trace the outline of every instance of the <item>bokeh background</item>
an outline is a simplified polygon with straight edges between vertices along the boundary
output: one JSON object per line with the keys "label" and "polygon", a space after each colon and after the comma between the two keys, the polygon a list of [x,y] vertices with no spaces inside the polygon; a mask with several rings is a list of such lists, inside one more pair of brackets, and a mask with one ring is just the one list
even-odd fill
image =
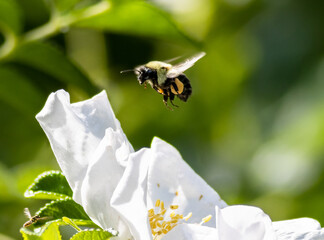
{"label": "bokeh background", "polygon": [[[155,135],[174,145],[193,169],[205,179],[222,197],[228,204],[249,204],[261,207],[274,221],[306,216],[314,218],[324,224],[324,30],[324,2],[320,0],[305,1],[299,0],[166,0],[139,1],[117,0],[106,1],[84,0],[0,0],[0,193],[0,239],[20,239],[19,229],[26,220],[23,214],[24,207],[29,207],[33,214],[44,202],[25,199],[22,194],[36,176],[46,170],[59,169],[47,140],[35,119],[50,93],[62,88],[70,92],[72,102],[89,98],[103,89],[107,91],[114,110],[125,132],[135,149],[148,146]],[[203,50],[208,54],[186,72],[193,88],[193,94],[187,103],[175,101],[180,107],[171,112],[162,104],[162,97],[149,87],[145,89],[139,85],[134,74],[119,74],[121,70],[132,68],[151,60],[165,60],[178,56],[188,57]]]}

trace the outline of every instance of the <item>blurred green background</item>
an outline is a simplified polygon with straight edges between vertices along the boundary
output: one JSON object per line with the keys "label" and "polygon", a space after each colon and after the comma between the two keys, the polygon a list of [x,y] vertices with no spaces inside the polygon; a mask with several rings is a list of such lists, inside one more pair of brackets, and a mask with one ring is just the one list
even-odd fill
{"label": "blurred green background", "polygon": [[[41,109],[50,93],[62,88],[70,92],[73,102],[89,98],[103,89],[107,90],[112,106],[125,132],[135,149],[150,145],[153,136],[158,136],[174,145],[186,160],[222,197],[229,204],[249,204],[261,207],[274,221],[306,216],[315,218],[324,224],[324,211],[322,206],[324,201],[324,137],[324,2],[320,0],[307,1],[295,0],[167,0],[141,1],[117,0],[106,1],[86,0],[0,0],[0,160],[0,227],[1,239],[20,239],[19,229],[26,220],[23,214],[24,207],[29,207],[33,214],[43,203],[39,201],[24,199],[23,192],[36,176],[46,170],[59,169],[46,138],[34,117]],[[121,75],[120,71],[154,60],[164,60],[179,56],[187,57],[203,50],[208,54],[185,73],[191,81],[193,93],[187,103],[175,101],[180,107],[171,112],[164,107],[161,96],[149,87],[145,89],[140,86],[132,73]]]}

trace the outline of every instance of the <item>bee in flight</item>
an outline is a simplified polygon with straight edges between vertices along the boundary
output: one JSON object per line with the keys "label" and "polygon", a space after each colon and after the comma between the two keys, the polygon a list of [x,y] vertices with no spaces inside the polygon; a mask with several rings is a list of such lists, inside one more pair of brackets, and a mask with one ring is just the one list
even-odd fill
{"label": "bee in flight", "polygon": [[175,65],[172,65],[167,62],[155,61],[151,61],[144,65],[139,66],[131,70],[125,70],[120,73],[131,71],[135,73],[140,84],[144,84],[145,88],[148,82],[154,90],[163,95],[163,101],[166,106],[170,108],[167,103],[168,99],[170,99],[171,104],[176,107],[179,107],[173,103],[173,101],[176,95],[182,101],[186,102],[192,92],[192,90],[190,82],[183,72],[193,66],[196,61],[205,56],[205,52],[201,52],[188,59]]}
{"label": "bee in flight", "polygon": [[50,218],[51,217],[40,217],[39,215],[31,216],[31,214],[28,208],[25,208],[24,211],[25,216],[29,219],[28,221],[23,224],[23,227],[27,227],[26,228],[30,226],[38,221],[42,220],[46,220]]}

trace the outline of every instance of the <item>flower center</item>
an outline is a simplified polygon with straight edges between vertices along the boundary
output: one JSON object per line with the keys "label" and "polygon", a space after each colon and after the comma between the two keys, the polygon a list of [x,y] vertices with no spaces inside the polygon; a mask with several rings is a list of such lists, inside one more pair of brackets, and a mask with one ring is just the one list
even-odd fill
{"label": "flower center", "polygon": [[[148,215],[153,238],[155,240],[159,239],[170,231],[176,226],[181,223],[185,220],[186,221],[192,216],[192,212],[188,213],[185,217],[181,214],[177,214],[174,210],[178,209],[179,205],[170,205],[168,208],[172,210],[170,214],[166,215],[167,209],[164,205],[164,202],[158,199],[155,204],[155,207],[157,211],[155,212],[154,208],[148,210]],[[208,216],[204,218],[203,218],[200,224],[207,222],[211,219],[211,215]]]}

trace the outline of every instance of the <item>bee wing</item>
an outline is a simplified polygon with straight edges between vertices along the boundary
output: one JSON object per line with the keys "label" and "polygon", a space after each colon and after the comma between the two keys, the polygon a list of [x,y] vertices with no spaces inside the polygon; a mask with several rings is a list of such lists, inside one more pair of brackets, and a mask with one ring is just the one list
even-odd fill
{"label": "bee wing", "polygon": [[179,56],[177,57],[175,57],[161,62],[169,63],[177,60],[183,56]]}
{"label": "bee wing", "polygon": [[24,208],[24,212],[25,216],[29,219],[32,217],[28,208]]}
{"label": "bee wing", "polygon": [[186,60],[185,61],[175,65],[167,72],[167,76],[168,78],[172,78],[176,77],[180,74],[194,65],[194,63],[204,56],[205,56],[206,53],[205,52],[201,52]]}
{"label": "bee wing", "polygon": [[37,218],[37,221],[46,221],[54,218],[50,216],[44,216],[46,217],[41,217]]}

